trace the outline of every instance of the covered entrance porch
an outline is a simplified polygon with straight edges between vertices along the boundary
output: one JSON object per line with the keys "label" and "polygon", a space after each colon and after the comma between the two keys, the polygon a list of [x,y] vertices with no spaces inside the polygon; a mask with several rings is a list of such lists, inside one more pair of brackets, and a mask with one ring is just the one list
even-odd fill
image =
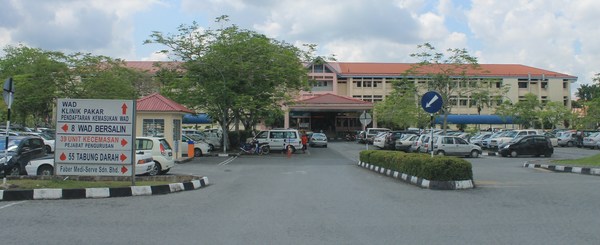
{"label": "covered entrance porch", "polygon": [[[373,103],[331,94],[322,94],[310,98],[297,101],[292,105],[289,105],[285,116],[285,128],[296,128],[301,130],[326,133],[330,137],[342,137],[348,132],[354,133],[355,131],[362,130],[362,126],[359,120],[360,114],[366,111],[371,112],[373,108]],[[368,127],[376,127],[377,123],[374,119]]]}

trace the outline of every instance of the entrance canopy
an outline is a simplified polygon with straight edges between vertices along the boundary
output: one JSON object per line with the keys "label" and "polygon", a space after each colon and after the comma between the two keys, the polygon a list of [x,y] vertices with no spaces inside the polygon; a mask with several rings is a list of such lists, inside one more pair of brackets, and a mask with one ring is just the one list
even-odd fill
{"label": "entrance canopy", "polygon": [[[497,115],[448,115],[447,120],[448,124],[514,124],[514,118],[509,116],[504,117]],[[435,117],[435,124],[442,124],[444,119],[442,115]]]}
{"label": "entrance canopy", "polygon": [[288,105],[289,111],[318,111],[341,112],[356,111],[373,110],[373,103],[357,99],[327,93],[325,94],[317,95],[313,97],[296,101],[293,105]]}

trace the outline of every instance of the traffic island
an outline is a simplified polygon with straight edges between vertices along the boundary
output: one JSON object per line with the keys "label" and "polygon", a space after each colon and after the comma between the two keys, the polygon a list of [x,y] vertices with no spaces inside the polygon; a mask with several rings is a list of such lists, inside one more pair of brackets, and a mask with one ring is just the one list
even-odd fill
{"label": "traffic island", "polygon": [[404,182],[424,188],[430,189],[441,190],[450,190],[467,189],[471,189],[475,187],[472,180],[452,181],[434,181],[419,177],[410,175],[396,171],[377,166],[363,162],[358,161],[358,166],[368,169],[381,174],[401,180]]}
{"label": "traffic island", "polygon": [[600,168],[579,167],[573,166],[552,165],[548,164],[538,164],[527,162],[525,162],[523,166],[523,167],[528,168],[540,168],[550,170],[556,172],[561,172],[574,173],[588,175],[593,175],[600,176]]}
{"label": "traffic island", "polygon": [[[174,182],[164,185],[142,186],[114,187],[110,188],[73,188],[67,189],[53,188],[0,190],[0,201],[37,200],[62,199],[104,198],[115,197],[143,196],[165,194],[194,190],[205,187],[209,185],[208,178],[204,177],[187,175],[170,175],[168,176],[142,176],[136,177],[136,181],[148,180],[149,181],[163,181]],[[72,180],[87,181],[131,181],[131,177],[88,176],[69,176],[68,178]],[[66,177],[50,176],[20,176],[16,177],[9,177],[9,184],[11,179],[54,180],[62,180]]]}

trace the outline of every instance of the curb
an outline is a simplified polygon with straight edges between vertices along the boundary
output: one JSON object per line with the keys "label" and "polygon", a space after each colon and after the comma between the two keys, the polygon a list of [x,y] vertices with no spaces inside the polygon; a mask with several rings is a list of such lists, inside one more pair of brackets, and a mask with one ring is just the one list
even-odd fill
{"label": "curb", "polygon": [[559,165],[537,164],[536,164],[525,162],[522,167],[529,168],[541,168],[557,172],[561,172],[574,173],[589,175],[595,175],[600,176],[600,168],[579,167],[565,166]]}
{"label": "curb", "polygon": [[412,176],[407,174],[373,165],[363,162],[358,161],[358,166],[365,168],[384,175],[398,179],[410,184],[418,186],[424,188],[438,190],[450,190],[467,189],[471,189],[475,188],[474,184],[472,180],[454,181],[431,181],[420,177]]}
{"label": "curb", "polygon": [[209,185],[208,179],[206,176],[199,179],[189,181],[191,182],[172,183],[167,185],[147,186],[137,186],[110,188],[93,188],[71,189],[41,189],[19,190],[0,190],[0,201],[38,200],[74,199],[93,198],[127,197],[132,196],[142,196],[166,194],[183,191],[195,190]]}

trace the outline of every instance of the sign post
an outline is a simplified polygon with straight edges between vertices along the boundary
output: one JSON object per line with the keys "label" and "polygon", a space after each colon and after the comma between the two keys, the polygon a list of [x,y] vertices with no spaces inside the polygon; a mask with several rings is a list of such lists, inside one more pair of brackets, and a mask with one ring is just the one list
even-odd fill
{"label": "sign post", "polygon": [[422,97],[421,102],[422,107],[426,112],[430,113],[431,119],[431,127],[430,134],[429,145],[431,148],[431,155],[433,158],[433,136],[434,118],[433,114],[439,111],[443,105],[443,101],[442,96],[438,93],[434,91],[430,91],[425,93]]}
{"label": "sign post", "polygon": [[372,116],[368,113],[366,111],[362,111],[364,112],[359,116],[359,119],[362,125],[364,134],[364,138],[366,146],[366,150],[368,150],[368,144],[367,137],[366,126],[372,122]]}
{"label": "sign post", "polygon": [[58,99],[57,110],[56,133],[55,166],[56,175],[118,176],[132,176],[132,182],[134,185],[135,173],[135,154],[134,150],[135,140],[135,103],[131,100],[103,100],[81,99]]}
{"label": "sign post", "polygon": [[8,158],[8,153],[9,133],[10,129],[11,111],[11,106],[14,99],[13,95],[15,91],[12,77],[9,77],[5,82],[3,88],[3,98],[7,106],[7,114],[6,133],[4,154],[4,163],[2,167],[3,171],[3,185],[7,184],[6,183],[6,169]]}

